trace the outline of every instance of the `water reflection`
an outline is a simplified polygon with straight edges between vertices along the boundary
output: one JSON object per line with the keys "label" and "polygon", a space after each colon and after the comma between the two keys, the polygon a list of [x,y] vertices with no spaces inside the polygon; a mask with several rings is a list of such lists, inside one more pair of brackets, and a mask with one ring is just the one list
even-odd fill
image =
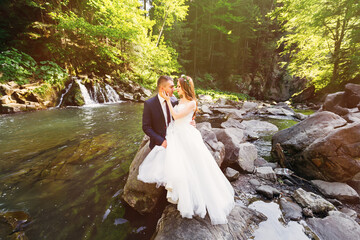
{"label": "water reflection", "polygon": [[297,222],[293,221],[285,222],[278,204],[274,202],[265,202],[260,200],[256,201],[249,205],[249,208],[254,209],[264,214],[267,218],[267,220],[259,224],[259,228],[255,231],[251,239],[258,240],[265,240],[263,239],[272,240],[290,240],[288,239],[297,240],[307,240],[312,239],[307,236],[305,226],[306,228],[306,223],[303,221]]}
{"label": "water reflection", "polygon": [[[142,104],[126,103],[97,106],[96,107],[57,109],[1,116],[0,125],[3,131],[0,132],[0,198],[0,212],[21,211],[28,213],[32,219],[32,225],[26,229],[26,236],[33,239],[123,239],[130,234],[134,235],[140,227],[135,216],[130,222],[125,216],[126,208],[120,200],[119,196],[125,183],[128,168],[142,138],[141,122]],[[0,231],[0,239],[7,238],[8,231]],[[140,236],[145,235],[139,232]]]}

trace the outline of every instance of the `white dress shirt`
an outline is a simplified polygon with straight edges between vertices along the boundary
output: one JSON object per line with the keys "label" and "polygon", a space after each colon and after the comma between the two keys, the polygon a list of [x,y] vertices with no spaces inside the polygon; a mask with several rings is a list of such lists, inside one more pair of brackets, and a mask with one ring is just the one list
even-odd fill
{"label": "white dress shirt", "polygon": [[[166,126],[167,124],[167,116],[166,105],[167,103],[165,99],[163,98],[158,94],[158,98],[160,102],[163,112],[165,121]],[[170,115],[170,122],[172,121],[172,117]]]}

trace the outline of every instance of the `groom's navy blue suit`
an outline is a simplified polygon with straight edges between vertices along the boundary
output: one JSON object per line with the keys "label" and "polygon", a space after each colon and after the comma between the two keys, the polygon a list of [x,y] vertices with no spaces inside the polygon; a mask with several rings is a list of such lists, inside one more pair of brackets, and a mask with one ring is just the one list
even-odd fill
{"label": "groom's navy blue suit", "polygon": [[[146,135],[150,136],[150,143],[149,147],[152,149],[156,145],[161,145],[165,139],[166,133],[166,126],[164,114],[159,100],[158,95],[157,95],[144,102],[144,106],[142,122],[142,128]],[[175,97],[171,97],[171,102],[173,106],[177,105],[178,101]]]}

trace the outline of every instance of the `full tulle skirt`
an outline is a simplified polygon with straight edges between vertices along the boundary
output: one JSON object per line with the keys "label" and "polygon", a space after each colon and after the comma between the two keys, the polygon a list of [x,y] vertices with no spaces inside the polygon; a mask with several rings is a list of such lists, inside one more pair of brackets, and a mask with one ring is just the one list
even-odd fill
{"label": "full tulle skirt", "polygon": [[195,127],[177,120],[168,127],[166,139],[167,139],[167,149],[157,145],[144,160],[139,169],[138,179],[144,182],[165,186],[167,193],[167,200],[176,205],[182,217],[191,218],[195,215],[205,218],[206,212],[208,212],[212,224],[226,224],[228,215],[234,206],[234,192],[233,188],[218,166],[215,160],[205,145],[199,131]]}

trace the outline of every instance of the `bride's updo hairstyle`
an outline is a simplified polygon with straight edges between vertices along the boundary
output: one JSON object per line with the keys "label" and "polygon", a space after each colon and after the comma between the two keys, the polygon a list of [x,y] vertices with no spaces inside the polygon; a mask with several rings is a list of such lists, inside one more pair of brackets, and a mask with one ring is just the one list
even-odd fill
{"label": "bride's updo hairstyle", "polygon": [[188,76],[182,75],[178,80],[178,81],[180,84],[182,91],[183,89],[184,96],[187,100],[192,101],[193,99],[196,103],[196,108],[194,114],[195,117],[197,111],[198,111],[197,105],[198,105],[194,88],[194,84],[192,78]]}

